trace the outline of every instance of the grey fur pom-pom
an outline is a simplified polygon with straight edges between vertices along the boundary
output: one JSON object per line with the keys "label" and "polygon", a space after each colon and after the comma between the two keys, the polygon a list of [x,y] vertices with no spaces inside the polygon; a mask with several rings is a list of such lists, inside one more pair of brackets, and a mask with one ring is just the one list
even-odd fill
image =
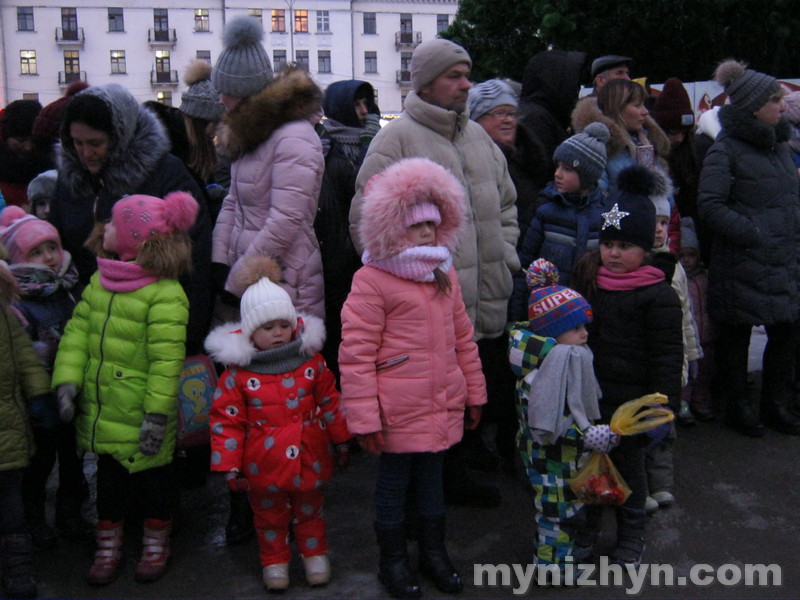
{"label": "grey fur pom-pom", "polygon": [[249,16],[242,15],[231,20],[225,28],[223,35],[223,43],[226,48],[233,48],[244,47],[255,44],[260,43],[264,36],[262,27],[258,20]]}
{"label": "grey fur pom-pom", "polygon": [[743,75],[747,66],[745,63],[732,59],[727,59],[719,64],[714,73],[714,80],[724,88],[726,88],[732,83]]}
{"label": "grey fur pom-pom", "polygon": [[584,133],[591,136],[595,138],[601,142],[606,143],[610,138],[610,133],[606,125],[600,122],[593,122],[584,129]]}

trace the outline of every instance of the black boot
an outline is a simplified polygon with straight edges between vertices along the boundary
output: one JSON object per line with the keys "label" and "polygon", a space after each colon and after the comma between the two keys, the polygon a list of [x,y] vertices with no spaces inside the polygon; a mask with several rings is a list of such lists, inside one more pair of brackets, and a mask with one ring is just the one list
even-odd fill
{"label": "black boot", "polygon": [[4,535],[0,540],[0,551],[2,555],[3,571],[3,581],[6,597],[11,598],[36,598],[38,594],[34,574],[34,569],[32,551],[32,544],[30,536],[25,534]]}
{"label": "black boot", "polygon": [[725,417],[727,426],[746,436],[753,437],[762,437],[764,434],[764,427],[755,412],[748,396],[738,397],[729,397]]}
{"label": "black boot", "polygon": [[773,398],[768,400],[762,399],[761,412],[764,424],[780,432],[791,435],[800,435],[800,417],[792,413],[790,407],[792,403]]}
{"label": "black boot", "polygon": [[385,527],[375,522],[375,527],[380,553],[379,571],[378,578],[392,597],[399,598],[420,598],[421,592],[417,580],[411,569],[406,544],[405,530],[402,525],[395,527]]}
{"label": "black boot", "polygon": [[419,564],[420,572],[433,581],[438,590],[447,593],[458,593],[464,588],[461,578],[449,559],[445,544],[445,515],[435,518],[419,518],[418,540],[419,554]]}
{"label": "black boot", "polygon": [[645,544],[644,535],[647,518],[646,510],[628,508],[623,506],[617,508],[617,541],[610,554],[611,561],[616,564],[632,564],[638,566],[641,562]]}
{"label": "black boot", "polygon": [[250,506],[248,496],[246,492],[238,492],[230,491],[230,509],[228,521],[226,527],[226,543],[229,545],[240,543],[247,540],[255,534],[252,510]]}

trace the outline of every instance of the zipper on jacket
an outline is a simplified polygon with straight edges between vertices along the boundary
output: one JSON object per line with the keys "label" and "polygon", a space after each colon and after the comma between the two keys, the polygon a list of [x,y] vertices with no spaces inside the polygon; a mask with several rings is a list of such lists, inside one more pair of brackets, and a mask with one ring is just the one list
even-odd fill
{"label": "zipper on jacket", "polygon": [[91,444],[92,452],[96,452],[95,444],[96,442],[96,433],[97,425],[99,421],[102,408],[102,403],[100,395],[100,376],[101,370],[104,360],[104,344],[106,329],[111,316],[111,309],[117,293],[112,291],[112,295],[109,301],[106,315],[101,332],[100,341],[99,363],[96,372],[95,390],[97,406],[98,406],[95,419],[92,425]]}
{"label": "zipper on jacket", "polygon": [[403,363],[409,360],[409,355],[406,354],[396,357],[382,361],[376,364],[376,371],[379,371],[391,368]]}

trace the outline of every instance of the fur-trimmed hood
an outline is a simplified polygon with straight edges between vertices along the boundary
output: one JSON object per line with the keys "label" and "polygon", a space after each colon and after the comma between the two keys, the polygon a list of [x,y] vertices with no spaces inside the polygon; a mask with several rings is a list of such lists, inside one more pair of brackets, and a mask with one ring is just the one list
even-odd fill
{"label": "fur-trimmed hood", "polygon": [[412,246],[406,237],[405,214],[411,206],[418,203],[430,202],[436,205],[440,212],[441,222],[436,229],[436,244],[455,252],[465,221],[465,190],[453,174],[440,165],[428,159],[416,157],[400,160],[371,178],[365,186],[362,215],[359,225],[360,240],[373,259],[380,260],[394,256]]}
{"label": "fur-trimmed hood", "polygon": [[[109,146],[107,163],[101,175],[105,195],[116,199],[137,189],[151,174],[159,159],[170,150],[170,141],[164,126],[152,112],[138,103],[134,96],[118,83],[98,86],[92,86],[79,93],[76,98],[85,94],[96,96],[106,104],[111,113],[113,129]],[[75,198],[90,198],[95,196],[95,179],[83,165],[77,155],[66,122],[61,129],[61,151],[59,155],[59,175]]]}
{"label": "fur-trimmed hood", "polygon": [[773,127],[754,118],[752,114],[733,105],[724,105],[719,112],[719,121],[722,127],[722,134],[744,141],[761,149],[772,149],[777,143],[790,141],[791,136],[791,125],[785,117],[781,117],[777,125]]}
{"label": "fur-trimmed hood", "polygon": [[254,150],[270,137],[275,130],[285,123],[307,119],[321,110],[322,98],[321,90],[308,74],[301,70],[291,70],[283,73],[259,93],[242,101],[237,107],[223,118],[223,127],[227,130],[222,133],[222,138],[230,155],[237,158]]}
{"label": "fur-trimmed hood", "polygon": [[[259,351],[242,332],[242,326],[240,322],[224,324],[213,329],[206,338],[205,347],[213,360],[224,365],[234,365],[245,367],[251,363]],[[292,339],[301,339],[300,353],[310,358],[322,349],[326,335],[324,323],[320,318],[307,314],[298,316],[298,324]]]}
{"label": "fur-trimmed hood", "polygon": [[[601,122],[609,128],[610,138],[606,144],[608,157],[616,156],[619,152],[626,148],[633,151],[633,147],[630,135],[623,126],[604,114],[599,108],[596,96],[587,96],[578,102],[572,114],[571,120],[574,133],[581,133],[590,123]],[[653,145],[657,156],[662,159],[669,155],[671,148],[669,140],[666,134],[656,122],[648,115],[645,119],[644,128],[648,138]]]}

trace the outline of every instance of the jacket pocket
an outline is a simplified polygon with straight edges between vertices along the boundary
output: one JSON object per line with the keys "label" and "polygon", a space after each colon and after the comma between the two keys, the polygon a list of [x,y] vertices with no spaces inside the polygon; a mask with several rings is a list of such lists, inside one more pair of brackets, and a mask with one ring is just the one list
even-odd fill
{"label": "jacket pocket", "polygon": [[409,360],[409,355],[407,354],[394,357],[381,361],[376,364],[376,371],[382,371],[394,368],[400,365]]}

